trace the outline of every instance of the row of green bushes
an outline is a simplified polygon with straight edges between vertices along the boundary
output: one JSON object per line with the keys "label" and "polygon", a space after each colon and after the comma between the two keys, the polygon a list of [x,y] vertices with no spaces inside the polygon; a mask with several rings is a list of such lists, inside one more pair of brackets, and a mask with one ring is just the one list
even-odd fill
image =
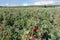
{"label": "row of green bushes", "polygon": [[[37,35],[40,35],[41,34],[41,32],[44,32],[44,30],[42,30],[42,28],[48,28],[49,29],[49,33],[51,35],[51,40],[59,40],[59,37],[60,37],[60,32],[59,29],[60,27],[59,26],[60,26],[60,23],[57,23],[53,20],[60,17],[60,9],[59,8],[40,8],[40,7],[31,7],[31,8],[30,7],[29,8],[16,8],[15,10],[14,8],[2,8],[2,9],[0,9],[0,24],[2,28],[1,32],[0,32],[0,40],[23,40],[22,36],[26,34],[25,32],[28,32],[29,35],[29,32],[31,32],[30,30],[31,30],[31,25],[32,25],[32,29],[35,25],[38,25],[40,28],[38,33],[40,33],[40,34]],[[28,40],[29,38],[27,39],[27,37],[26,36],[24,40]],[[29,30],[27,31],[27,30]],[[39,38],[40,39],[40,37]],[[58,29],[58,30],[57,29]],[[28,31],[29,31],[29,32]],[[28,36],[28,35],[27,36]]]}

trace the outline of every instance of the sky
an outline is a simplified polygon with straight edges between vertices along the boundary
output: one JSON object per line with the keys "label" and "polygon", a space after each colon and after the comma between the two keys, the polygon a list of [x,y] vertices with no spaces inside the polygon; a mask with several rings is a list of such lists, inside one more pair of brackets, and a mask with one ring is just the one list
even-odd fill
{"label": "sky", "polygon": [[60,5],[60,0],[0,0],[0,6],[23,6],[36,5]]}

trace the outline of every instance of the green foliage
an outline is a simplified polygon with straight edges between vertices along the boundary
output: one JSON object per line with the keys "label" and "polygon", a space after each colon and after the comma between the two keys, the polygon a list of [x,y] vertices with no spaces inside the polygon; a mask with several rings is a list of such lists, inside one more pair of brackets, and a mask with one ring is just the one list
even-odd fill
{"label": "green foliage", "polygon": [[[30,28],[32,28],[36,25],[38,25],[40,28],[38,33],[36,34],[40,35],[42,31],[43,32],[47,31],[51,36],[51,40],[60,40],[59,38],[60,36],[60,30],[59,32],[60,28],[59,30],[60,26],[60,23],[55,23],[54,19],[59,18],[60,16],[60,8],[54,8],[56,7],[51,8],[47,7],[46,8],[42,7],[44,8],[36,7],[29,7],[25,8],[26,7],[22,8],[0,8],[0,25],[2,26],[2,30],[0,32],[0,40],[23,40],[23,38],[22,37],[23,35],[27,36],[27,38],[26,36],[24,40],[28,40],[30,38],[28,38],[29,33],[33,33],[32,29]],[[39,38],[40,40],[40,36],[38,36]],[[8,26],[8,27],[7,28],[7,26]],[[46,30],[45,31],[45,29],[46,29]],[[28,31],[27,32],[27,30],[28,30]]]}

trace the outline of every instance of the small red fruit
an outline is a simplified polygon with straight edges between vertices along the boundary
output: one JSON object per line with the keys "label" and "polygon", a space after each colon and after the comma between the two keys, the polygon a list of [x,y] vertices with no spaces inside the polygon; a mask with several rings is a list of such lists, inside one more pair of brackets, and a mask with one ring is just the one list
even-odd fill
{"label": "small red fruit", "polygon": [[33,29],[33,31],[38,32],[39,26],[35,26]]}
{"label": "small red fruit", "polygon": [[32,34],[30,35],[33,37],[36,35]]}
{"label": "small red fruit", "polygon": [[29,37],[29,40],[32,40],[35,35],[33,34],[32,33]]}

